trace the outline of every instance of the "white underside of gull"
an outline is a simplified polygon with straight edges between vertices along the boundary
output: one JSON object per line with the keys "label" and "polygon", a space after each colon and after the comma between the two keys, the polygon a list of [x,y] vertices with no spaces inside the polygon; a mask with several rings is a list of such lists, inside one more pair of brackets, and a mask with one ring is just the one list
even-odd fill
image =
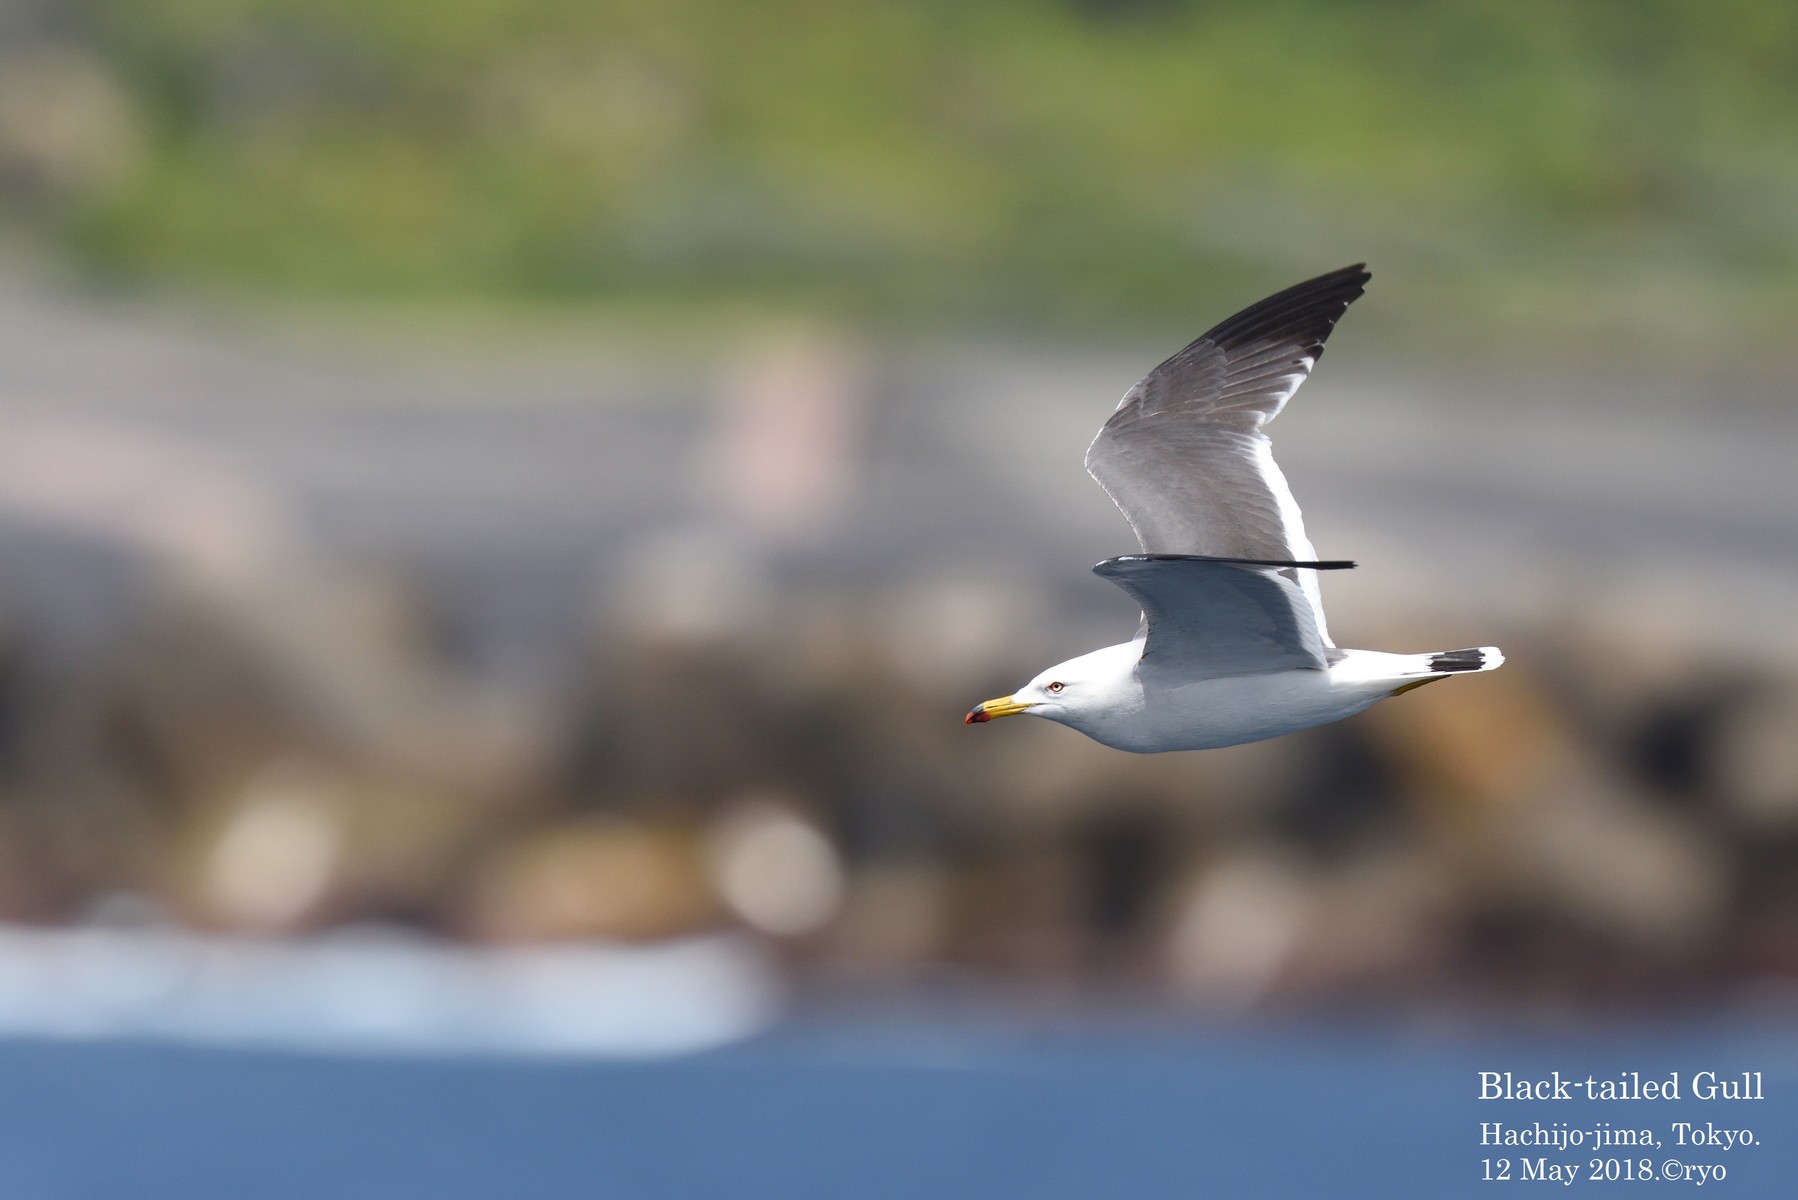
{"label": "white underside of gull", "polygon": [[[1262,740],[1348,718],[1404,688],[1444,677],[1430,666],[1431,655],[1348,650],[1331,667],[1202,679],[1156,670],[1142,661],[1140,641],[1100,649],[1071,662],[1061,673],[1080,678],[1087,703],[1062,707],[1049,700],[1031,709],[1033,714],[1068,726],[1108,746],[1135,753],[1212,749]],[[1492,668],[1502,660],[1495,648],[1489,648]]]}

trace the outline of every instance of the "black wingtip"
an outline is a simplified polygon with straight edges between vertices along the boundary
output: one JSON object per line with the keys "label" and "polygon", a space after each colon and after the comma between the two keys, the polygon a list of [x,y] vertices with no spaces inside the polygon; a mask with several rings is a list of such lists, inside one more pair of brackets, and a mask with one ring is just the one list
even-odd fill
{"label": "black wingtip", "polygon": [[1291,286],[1240,311],[1203,334],[1201,338],[1228,351],[1263,342],[1297,340],[1318,356],[1331,330],[1353,301],[1363,295],[1371,276],[1364,263],[1356,263]]}
{"label": "black wingtip", "polygon": [[1318,570],[1353,569],[1359,564],[1352,560],[1321,560],[1315,561],[1260,559],[1185,554],[1149,553],[1145,554],[1118,556],[1095,565],[1095,571],[1113,564],[1133,562],[1184,561],[1210,562],[1222,564],[1282,568],[1298,568]]}

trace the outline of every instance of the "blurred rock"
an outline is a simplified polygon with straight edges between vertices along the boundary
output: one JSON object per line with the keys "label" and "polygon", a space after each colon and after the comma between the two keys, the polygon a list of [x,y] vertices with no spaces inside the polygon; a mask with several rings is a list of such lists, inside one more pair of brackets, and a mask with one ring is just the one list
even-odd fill
{"label": "blurred rock", "polygon": [[658,797],[658,803],[684,811],[715,802],[732,792],[776,776],[777,753],[767,734],[775,714],[760,703],[751,649],[731,643],[699,643],[638,638],[600,653],[586,695],[577,701],[571,724],[568,772],[575,792],[599,795],[629,794]]}
{"label": "blurred rock", "polygon": [[1309,1000],[1362,995],[1378,997],[1404,996],[1415,1002],[1419,983],[1430,978],[1451,934],[1458,890],[1444,866],[1420,843],[1379,848],[1319,874],[1319,893],[1281,984],[1287,990]]}
{"label": "blurred rock", "polygon": [[204,923],[231,929],[262,933],[291,931],[317,915],[339,870],[344,840],[344,826],[352,801],[345,783],[331,768],[319,762],[291,758],[271,762],[257,771],[238,794],[200,855],[192,898]]}
{"label": "blurred rock", "polygon": [[712,920],[716,908],[698,844],[687,832],[605,819],[590,819],[531,832],[502,843],[479,864],[465,903],[464,925],[476,938],[509,942],[587,938],[652,939],[670,937],[702,928]]}
{"label": "blurred rock", "polygon": [[57,879],[45,860],[42,835],[30,825],[21,812],[21,797],[15,793],[0,796],[0,921],[15,923],[44,922],[68,916],[74,908],[65,881]]}
{"label": "blurred rock", "polygon": [[457,792],[442,790],[409,778],[369,777],[358,780],[358,801],[347,819],[334,903],[349,917],[405,922],[429,928],[443,928],[454,910],[463,867],[471,849],[505,828],[506,811]]}
{"label": "blurred rock", "polygon": [[1384,750],[1400,783],[1427,808],[1423,815],[1473,832],[1494,816],[1548,802],[1555,778],[1569,757],[1571,745],[1553,699],[1531,672],[1527,661],[1515,655],[1500,672],[1458,680],[1450,679],[1378,705],[1357,719]]}
{"label": "blurred rock", "polygon": [[773,936],[789,937],[812,933],[826,924],[837,912],[843,893],[843,870],[835,849],[817,828],[798,814],[798,805],[782,795],[750,795],[730,803],[706,833],[706,855],[715,890],[732,911],[753,928]]}
{"label": "blurred rock", "polygon": [[939,863],[926,860],[866,864],[848,876],[842,908],[831,929],[824,964],[857,972],[904,973],[917,971],[931,961],[939,961],[947,954],[947,925],[950,919],[950,883],[946,869]]}
{"label": "blurred rock", "polygon": [[198,438],[146,428],[138,421],[57,410],[47,411],[0,411],[0,511],[73,537],[102,541],[153,560],[161,570],[209,595],[262,586],[271,573],[289,572],[306,551],[285,501],[247,464]]}
{"label": "blurred rock", "polygon": [[1083,922],[1080,864],[1065,841],[1028,830],[1011,830],[1010,836],[971,847],[954,862],[946,951],[949,961],[972,965],[989,964],[1044,984],[1066,981],[1082,968],[1088,944]]}
{"label": "blurred rock", "polygon": [[1629,793],[1612,780],[1565,778],[1527,820],[1513,822],[1506,835],[1520,855],[1518,884],[1576,926],[1594,930],[1659,954],[1677,954],[1705,946],[1722,933],[1733,888],[1731,862],[1714,835],[1689,817],[1632,803]]}
{"label": "blurred rock", "polygon": [[1762,834],[1790,835],[1798,831],[1798,684],[1790,683],[1750,690],[1731,705],[1722,718],[1706,759],[1714,773],[1716,789],[1732,815],[1748,828]]}
{"label": "blurred rock", "polygon": [[607,632],[622,630],[660,642],[675,643],[743,644],[752,642],[770,623],[776,598],[765,566],[721,530],[699,524],[652,529],[625,551],[604,581],[606,608],[599,614],[598,629]]}
{"label": "blurred rock", "polygon": [[1302,863],[1276,851],[1250,847],[1206,866],[1188,883],[1176,905],[1165,951],[1167,975],[1176,990],[1197,1004],[1224,1013],[1240,1013],[1266,998],[1301,942],[1322,898]]}

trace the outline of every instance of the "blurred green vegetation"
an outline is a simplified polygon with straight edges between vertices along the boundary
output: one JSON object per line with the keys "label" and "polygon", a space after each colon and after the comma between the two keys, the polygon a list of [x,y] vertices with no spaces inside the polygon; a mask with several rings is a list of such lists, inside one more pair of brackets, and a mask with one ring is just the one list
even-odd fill
{"label": "blurred green vegetation", "polygon": [[1743,339],[1783,330],[1798,289],[1798,5],[1740,0],[1474,0],[1470,3],[1126,0],[882,3],[813,0],[72,0],[68,5],[9,7],[0,63],[0,182],[14,218],[105,279],[212,284],[299,296],[741,306],[933,324],[1014,318],[1055,327],[1171,313],[1182,324],[1199,301],[1361,257],[1453,290],[1471,316],[1543,327],[1684,329],[1694,308]]}

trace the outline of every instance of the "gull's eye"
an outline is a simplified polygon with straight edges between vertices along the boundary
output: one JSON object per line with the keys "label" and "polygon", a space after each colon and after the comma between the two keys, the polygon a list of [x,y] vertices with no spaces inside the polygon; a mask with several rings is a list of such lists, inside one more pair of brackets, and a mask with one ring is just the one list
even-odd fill
{"label": "gull's eye", "polygon": [[1065,688],[1065,683],[1058,681],[1052,681],[1047,686],[1047,690],[1051,693],[1061,693]]}

